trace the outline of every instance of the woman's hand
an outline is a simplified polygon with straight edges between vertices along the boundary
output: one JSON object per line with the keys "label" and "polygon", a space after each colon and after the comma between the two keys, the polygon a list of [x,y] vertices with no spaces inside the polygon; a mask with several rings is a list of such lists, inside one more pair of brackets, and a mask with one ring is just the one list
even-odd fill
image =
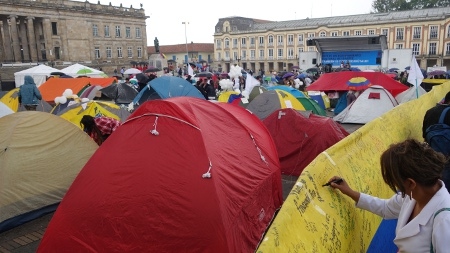
{"label": "woman's hand", "polygon": [[[360,195],[360,193],[355,191],[352,189],[350,187],[344,179],[337,176],[334,176],[328,181],[333,189],[337,189],[344,194],[350,197],[356,202],[358,202]],[[341,182],[336,183],[334,182],[338,180],[340,181]],[[343,179],[341,180],[338,179]]]}

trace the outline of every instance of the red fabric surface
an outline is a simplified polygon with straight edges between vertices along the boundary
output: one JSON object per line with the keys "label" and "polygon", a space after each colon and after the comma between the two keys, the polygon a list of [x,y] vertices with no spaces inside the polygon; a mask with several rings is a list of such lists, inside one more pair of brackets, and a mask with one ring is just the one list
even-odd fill
{"label": "red fabric surface", "polygon": [[[276,211],[282,204],[281,174],[275,146],[267,130],[261,122],[247,111],[234,105],[221,105],[196,98],[179,97],[145,102],[107,139],[83,168],[58,207],[42,239],[38,252],[63,252],[69,250],[73,252],[253,252]],[[208,170],[211,161],[211,178],[201,178]],[[156,130],[159,135],[152,135],[151,130]]]}
{"label": "red fabric surface", "polygon": [[[330,118],[311,114],[308,119],[295,110],[290,108],[286,108],[275,111],[263,121],[271,135],[275,143],[280,161],[282,173],[288,175],[299,176],[303,170],[316,156],[348,135],[348,133],[337,123]],[[283,114],[279,120],[279,113]]]}
{"label": "red fabric surface", "polygon": [[368,98],[371,99],[380,99],[380,93],[373,92],[369,93],[369,94]]}
{"label": "red fabric surface", "polygon": [[112,118],[101,116],[99,117],[95,117],[94,119],[95,123],[103,135],[109,135],[116,130],[120,123],[118,120]]}
{"label": "red fabric surface", "polygon": [[307,88],[308,91],[345,91],[350,89],[347,83],[351,78],[356,77],[364,77],[369,80],[372,85],[380,85],[391,93],[394,97],[398,94],[408,89],[408,87],[399,82],[394,80],[385,74],[380,72],[367,72],[346,71],[342,72],[326,73],[319,76],[321,77]]}

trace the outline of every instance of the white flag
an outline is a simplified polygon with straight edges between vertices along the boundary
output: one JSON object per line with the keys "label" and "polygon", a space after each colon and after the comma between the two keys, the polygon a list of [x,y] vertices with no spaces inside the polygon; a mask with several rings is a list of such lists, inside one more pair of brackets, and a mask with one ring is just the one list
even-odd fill
{"label": "white flag", "polygon": [[189,74],[192,78],[194,76],[194,72],[193,69],[189,63],[188,65],[188,76]]}
{"label": "white flag", "polygon": [[255,86],[259,86],[260,84],[260,82],[254,78],[254,77],[249,74],[247,74],[246,82],[244,91],[242,93],[244,96],[248,97],[251,92]]}
{"label": "white flag", "polygon": [[414,54],[411,61],[409,73],[407,81],[411,84],[415,86],[419,86],[424,78],[424,77],[420,68],[416,60],[415,56]]}

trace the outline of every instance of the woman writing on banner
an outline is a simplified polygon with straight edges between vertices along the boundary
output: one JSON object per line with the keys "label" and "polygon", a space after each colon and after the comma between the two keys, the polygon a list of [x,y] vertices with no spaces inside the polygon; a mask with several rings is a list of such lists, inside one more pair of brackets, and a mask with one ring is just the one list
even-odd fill
{"label": "woman writing on banner", "polygon": [[369,211],[386,219],[398,219],[394,242],[398,248],[398,252],[449,252],[450,246],[450,195],[446,189],[444,184],[440,179],[446,160],[445,156],[435,151],[425,143],[413,139],[409,139],[400,143],[391,145],[381,156],[380,161],[383,180],[396,194],[389,199],[381,199],[352,190],[344,179],[338,183],[334,183],[339,177],[330,178],[330,186],[339,190],[344,194],[352,198],[356,203],[356,207]]}

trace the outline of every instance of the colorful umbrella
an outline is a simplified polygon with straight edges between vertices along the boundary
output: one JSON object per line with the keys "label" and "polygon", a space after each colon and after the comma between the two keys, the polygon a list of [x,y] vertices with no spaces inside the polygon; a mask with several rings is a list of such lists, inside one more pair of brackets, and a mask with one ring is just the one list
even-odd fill
{"label": "colorful umbrella", "polygon": [[347,83],[349,90],[353,90],[357,91],[359,90],[363,90],[367,88],[372,85],[369,80],[364,77],[352,77]]}

